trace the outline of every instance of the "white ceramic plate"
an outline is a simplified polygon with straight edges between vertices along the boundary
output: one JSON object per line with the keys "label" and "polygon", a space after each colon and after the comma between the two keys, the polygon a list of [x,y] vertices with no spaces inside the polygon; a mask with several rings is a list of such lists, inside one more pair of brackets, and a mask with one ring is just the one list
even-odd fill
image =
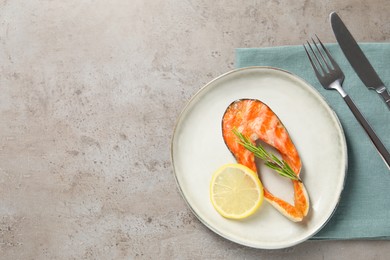
{"label": "white ceramic plate", "polygon": [[[181,114],[173,134],[171,153],[174,171],[179,189],[189,206],[202,223],[218,234],[234,242],[251,247],[269,249],[273,249],[289,247],[305,241],[321,229],[331,217],[337,205],[343,188],[347,164],[347,151],[344,133],[337,117],[317,91],[297,76],[279,69],[267,67],[250,67],[229,72],[215,79],[202,88],[190,101]],[[209,199],[209,188],[211,177],[214,171],[226,163],[234,163],[235,160],[223,141],[221,127],[222,116],[231,102],[243,98],[258,99],[265,103],[276,113],[287,129],[301,157],[303,165],[301,175],[310,198],[310,212],[304,221],[300,223],[291,222],[265,201],[258,212],[246,219],[240,221],[225,219],[216,212]],[[273,177],[262,182],[274,194],[291,201],[293,192],[290,181],[273,174],[266,174]],[[267,171],[262,167],[261,172]]]}

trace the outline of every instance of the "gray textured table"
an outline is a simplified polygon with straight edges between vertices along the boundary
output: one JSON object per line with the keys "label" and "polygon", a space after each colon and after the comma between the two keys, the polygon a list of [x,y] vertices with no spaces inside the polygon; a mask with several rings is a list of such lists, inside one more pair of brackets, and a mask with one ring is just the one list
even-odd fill
{"label": "gray textured table", "polygon": [[239,47],[262,47],[301,44],[314,33],[318,33],[324,42],[335,42],[328,21],[330,11],[338,11],[350,27],[358,41],[390,42],[390,2],[385,0],[361,1],[247,1],[111,0],[27,1],[1,0],[0,5],[0,259],[238,259],[283,259],[385,259],[390,253],[389,241],[311,241],[283,250],[257,250],[238,245],[219,237],[199,222],[186,205],[177,189],[170,161],[170,142],[176,119],[189,98],[207,82],[234,67],[234,48]]}

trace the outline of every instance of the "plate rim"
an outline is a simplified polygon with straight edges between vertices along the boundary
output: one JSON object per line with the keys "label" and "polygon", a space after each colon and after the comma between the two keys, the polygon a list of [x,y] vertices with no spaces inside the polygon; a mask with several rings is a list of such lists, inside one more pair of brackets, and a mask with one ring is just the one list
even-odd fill
{"label": "plate rim", "polygon": [[[189,100],[187,100],[185,105],[181,110],[177,117],[174,127],[172,137],[171,135],[170,149],[171,165],[177,188],[178,188],[179,192],[187,205],[192,212],[202,224],[218,235],[227,240],[247,247],[259,249],[279,249],[288,248],[297,245],[306,241],[323,229],[333,216],[340,203],[340,200],[345,186],[348,169],[348,149],[344,130],[339,118],[334,110],[330,106],[326,100],[319,91],[316,90],[312,85],[302,78],[295,74],[287,70],[271,66],[249,66],[247,67],[237,68],[226,72],[214,78],[205,84],[193,94]],[[244,243],[233,238],[226,236],[198,215],[187,199],[180,185],[175,167],[174,153],[173,148],[176,135],[179,124],[183,120],[183,116],[188,110],[191,105],[196,98],[211,85],[215,82],[231,74],[238,73],[244,71],[249,71],[252,70],[267,70],[276,71],[288,74],[291,77],[302,82],[306,90],[310,91],[310,93],[318,98],[334,120],[340,132],[340,143],[342,144],[343,152],[345,156],[345,161],[343,167],[344,171],[344,175],[335,206],[325,222],[316,230],[308,236],[283,246],[259,246],[249,243]]]}

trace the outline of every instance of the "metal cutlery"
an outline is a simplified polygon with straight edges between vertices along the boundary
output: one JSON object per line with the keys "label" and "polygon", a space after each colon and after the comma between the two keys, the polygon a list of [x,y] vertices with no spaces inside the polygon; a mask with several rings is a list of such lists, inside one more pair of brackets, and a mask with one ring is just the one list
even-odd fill
{"label": "metal cutlery", "polygon": [[384,84],[379,77],[366,57],[361,49],[339,16],[335,12],[331,12],[330,17],[331,25],[337,41],[339,44],[344,54],[359,77],[362,81],[369,89],[373,89],[380,95],[381,95],[390,110],[390,95],[386,88]]}
{"label": "metal cutlery", "polygon": [[317,44],[313,38],[311,43],[307,41],[308,48],[304,45],[305,50],[316,75],[322,86],[328,90],[337,90],[344,100],[358,121],[364,129],[375,146],[378,152],[390,170],[390,154],[379,138],[349,96],[342,87],[344,79],[344,74],[338,65],[332,57],[330,53],[317,36]]}

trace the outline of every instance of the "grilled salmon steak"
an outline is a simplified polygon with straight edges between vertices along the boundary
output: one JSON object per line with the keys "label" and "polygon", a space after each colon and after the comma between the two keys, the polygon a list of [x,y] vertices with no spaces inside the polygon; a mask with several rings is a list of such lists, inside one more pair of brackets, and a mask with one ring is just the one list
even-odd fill
{"label": "grilled salmon steak", "polygon": [[[233,133],[233,128],[244,135],[254,144],[259,139],[263,142],[275,148],[289,165],[298,177],[301,170],[301,160],[297,151],[285,127],[277,116],[267,105],[260,101],[255,99],[241,99],[235,101],[228,106],[223,116],[222,123],[222,132],[225,143],[237,161],[237,162],[246,166],[258,173],[255,161],[255,157],[253,153],[249,151],[240,144],[238,137]],[[264,186],[264,198],[273,206],[285,216],[295,222],[302,221],[307,214],[309,209],[309,200],[307,192],[302,182],[295,180],[291,180],[294,190],[294,205],[276,196],[270,192]]]}

